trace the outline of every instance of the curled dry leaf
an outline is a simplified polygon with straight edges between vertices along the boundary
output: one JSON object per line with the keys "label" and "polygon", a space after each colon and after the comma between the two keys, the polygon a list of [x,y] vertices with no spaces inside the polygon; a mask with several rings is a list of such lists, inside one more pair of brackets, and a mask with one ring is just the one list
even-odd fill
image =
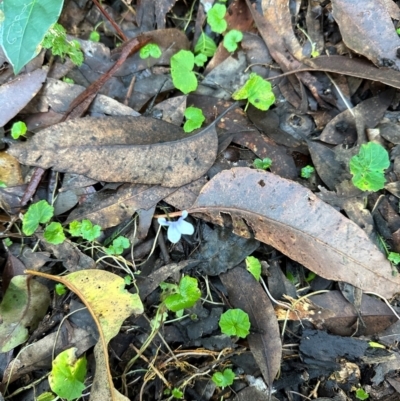
{"label": "curled dry leaf", "polygon": [[197,179],[207,172],[216,158],[217,148],[217,135],[215,129],[211,127],[189,137],[180,128],[162,121],[144,117],[125,117],[90,118],[67,121],[42,130],[26,142],[12,145],[8,152],[15,157],[23,164],[37,166],[45,169],[52,168],[57,171],[81,174],[99,181],[114,182],[126,182],[148,184],[158,184],[168,187],[178,187]]}
{"label": "curled dry leaf", "polygon": [[[391,265],[375,244],[370,241],[364,231],[333,208],[317,198],[313,193],[299,184],[268,173],[246,168],[235,168],[216,175],[203,189],[190,212],[199,212],[220,225],[224,225],[226,218],[234,226],[234,232],[240,235],[246,235],[242,228],[247,226],[247,235],[253,234],[256,239],[273,246],[280,251],[322,277],[338,281],[345,281],[365,291],[372,291],[388,298],[399,292],[400,278],[392,275]],[[237,223],[241,223],[238,230],[235,229]]]}

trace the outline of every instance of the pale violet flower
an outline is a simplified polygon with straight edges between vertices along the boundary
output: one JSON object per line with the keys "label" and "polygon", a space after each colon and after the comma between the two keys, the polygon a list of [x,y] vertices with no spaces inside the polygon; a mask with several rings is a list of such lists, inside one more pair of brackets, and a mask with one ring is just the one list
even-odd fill
{"label": "pale violet flower", "polygon": [[191,235],[194,233],[194,228],[192,224],[184,220],[188,215],[188,211],[184,210],[178,220],[174,221],[169,221],[164,218],[158,218],[158,223],[162,226],[168,226],[167,236],[169,241],[173,243],[177,243],[180,239],[182,234]]}

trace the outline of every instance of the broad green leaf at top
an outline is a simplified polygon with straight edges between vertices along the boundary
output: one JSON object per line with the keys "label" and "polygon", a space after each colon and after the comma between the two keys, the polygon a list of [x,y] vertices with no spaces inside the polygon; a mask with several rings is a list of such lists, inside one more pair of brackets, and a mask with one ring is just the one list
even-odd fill
{"label": "broad green leaf at top", "polygon": [[49,377],[49,382],[51,390],[60,397],[71,401],[80,398],[85,388],[84,381],[86,374],[86,369],[87,361],[85,356],[77,359],[75,354],[78,348],[69,348],[58,355],[54,360],[52,364],[52,370]]}
{"label": "broad green leaf at top", "polygon": [[266,81],[260,76],[255,73],[251,73],[249,78],[243,87],[236,91],[232,95],[233,99],[238,100],[247,99],[249,103],[250,103],[257,108],[264,111],[269,109],[269,108],[275,101],[275,97],[270,82]]}
{"label": "broad green leaf at top", "polygon": [[48,201],[43,200],[31,205],[28,209],[23,218],[22,230],[25,235],[32,235],[36,231],[39,226],[39,224],[43,224],[48,222],[53,216],[54,212],[54,207],[48,204]]}
{"label": "broad green leaf at top", "polygon": [[390,165],[388,153],[384,147],[377,143],[373,142],[361,145],[359,153],[350,159],[350,170],[353,176],[352,181],[355,186],[364,191],[377,191],[384,188],[385,181],[384,172]]}
{"label": "broad green leaf at top", "polygon": [[0,29],[0,42],[2,47],[16,74],[32,59],[39,53],[39,46],[48,30],[59,19],[63,4],[63,0],[34,0],[30,1],[22,0],[2,0],[1,9],[4,14],[4,20]]}
{"label": "broad green leaf at top", "polygon": [[227,9],[225,5],[219,3],[215,4],[214,4],[212,8],[208,11],[207,16],[207,22],[210,26],[212,31],[213,31],[217,33],[223,33],[227,28],[227,23],[225,19],[225,16]]}
{"label": "broad green leaf at top", "polygon": [[171,57],[171,73],[174,86],[185,94],[187,94],[197,89],[198,82],[196,77],[192,70],[193,70],[194,66],[194,55],[191,51],[181,50],[177,53]]}

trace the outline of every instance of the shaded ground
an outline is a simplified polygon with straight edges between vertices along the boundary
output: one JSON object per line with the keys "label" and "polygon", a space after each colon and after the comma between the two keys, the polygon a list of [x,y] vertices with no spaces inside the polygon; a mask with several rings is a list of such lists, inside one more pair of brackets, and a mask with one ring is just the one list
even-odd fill
{"label": "shaded ground", "polygon": [[[66,1],[59,21],[81,46],[85,60],[79,67],[44,50],[15,77],[3,53],[0,87],[2,145],[0,171],[2,293],[0,337],[1,395],[12,400],[53,399],[55,371],[51,361],[64,350],[76,348],[72,354],[87,358],[87,370],[80,394],[63,398],[93,400],[218,400],[278,399],[391,400],[400,399],[399,319],[396,296],[400,287],[399,147],[400,40],[396,30],[400,15],[398,4],[392,0],[341,1],[228,1],[221,35],[206,18],[213,2],[147,1],[140,2],[108,1],[101,7],[89,1]],[[223,313],[238,308],[249,314],[250,332],[242,334],[246,322],[233,321],[230,334],[220,323]],[[204,55],[204,66],[174,66],[174,57],[181,49]],[[186,133],[185,110],[192,105],[202,110],[206,119],[194,133]],[[244,33],[236,50],[228,51],[223,44],[228,32],[235,30]],[[15,121],[24,121],[29,129],[25,138],[12,139],[10,131]],[[159,45],[161,57],[140,58],[139,51],[149,43]],[[249,90],[250,105],[236,92],[252,78],[261,77]],[[232,384],[220,383],[214,374],[231,370],[235,378]],[[216,43],[216,51],[208,54],[210,44],[203,42],[202,32]],[[253,263],[262,270],[260,281],[248,272]],[[184,90],[193,67],[196,88]],[[60,384],[71,389],[76,383],[69,376]],[[88,40],[94,29],[101,35],[99,43]],[[262,105],[275,97],[270,109]]]}

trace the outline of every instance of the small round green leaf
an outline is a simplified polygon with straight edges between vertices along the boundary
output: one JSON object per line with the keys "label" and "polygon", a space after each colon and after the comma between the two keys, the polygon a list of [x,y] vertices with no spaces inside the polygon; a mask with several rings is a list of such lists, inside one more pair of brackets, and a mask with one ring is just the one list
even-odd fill
{"label": "small round green leaf", "polygon": [[223,388],[232,385],[235,377],[235,373],[230,369],[226,369],[222,372],[218,372],[214,373],[212,377],[212,381],[219,387]]}
{"label": "small round green leaf", "polygon": [[199,53],[203,54],[208,57],[212,57],[215,54],[217,47],[214,41],[208,36],[203,32],[202,32],[195,46],[194,50],[195,54],[199,54]]}
{"label": "small round green leaf", "polygon": [[94,42],[99,42],[100,40],[100,34],[96,31],[92,31],[89,36],[89,40],[93,41]]}
{"label": "small round green leaf", "polygon": [[245,338],[249,334],[250,324],[249,318],[248,314],[240,309],[230,309],[221,315],[219,323],[222,333],[231,336],[237,336],[241,338]]}
{"label": "small round green leaf", "polygon": [[11,135],[13,139],[17,139],[21,136],[23,136],[25,135],[27,131],[27,127],[25,123],[21,121],[17,121],[19,122],[14,123],[11,129]]}
{"label": "small round green leaf", "polygon": [[199,67],[203,67],[208,58],[207,57],[207,56],[201,53],[200,53],[196,55],[194,59],[195,64]]}
{"label": "small round green leaf", "polygon": [[184,50],[181,50],[177,53],[171,57],[171,73],[174,86],[185,94],[187,94],[197,89],[198,82],[196,77],[192,70],[194,66],[194,56],[192,52]]}
{"label": "small round green leaf", "polygon": [[184,115],[187,120],[185,123],[183,128],[185,132],[189,133],[198,128],[200,128],[205,119],[205,118],[201,109],[194,107],[188,107],[185,111]]}
{"label": "small round green leaf", "polygon": [[253,276],[257,281],[259,281],[261,276],[261,265],[260,260],[252,256],[248,256],[245,260],[247,269]]}
{"label": "small round green leaf", "polygon": [[207,22],[210,26],[212,31],[216,32],[217,33],[223,33],[227,28],[227,23],[225,19],[226,10],[227,10],[225,5],[217,3],[218,4],[214,4],[212,8],[208,11],[207,16]]}
{"label": "small round green leaf", "polygon": [[157,58],[161,57],[162,53],[160,48],[157,44],[153,43],[148,43],[148,44],[141,48],[139,54],[140,58],[145,59],[150,57]]}
{"label": "small round green leaf", "polygon": [[243,35],[241,31],[235,30],[230,30],[225,36],[223,42],[224,47],[230,52],[234,52],[238,47],[238,43],[242,41],[243,37]]}
{"label": "small round green leaf", "polygon": [[38,228],[39,224],[43,224],[48,222],[53,216],[54,210],[53,206],[49,205],[47,201],[43,200],[31,205],[28,209],[23,218],[22,230],[25,235],[32,235]]}
{"label": "small round green leaf", "polygon": [[44,237],[46,240],[48,242],[55,245],[63,243],[65,239],[65,236],[62,225],[58,222],[51,222],[45,229],[44,233]]}
{"label": "small round green leaf", "polygon": [[313,174],[315,170],[313,166],[307,165],[301,169],[301,177],[306,179],[310,178],[312,174]]}
{"label": "small round green leaf", "polygon": [[189,308],[193,306],[201,296],[201,292],[198,287],[198,283],[197,279],[189,276],[184,276],[181,280],[179,284],[178,289],[179,293],[168,296],[165,300],[165,304],[168,309],[176,313],[179,310]]}

